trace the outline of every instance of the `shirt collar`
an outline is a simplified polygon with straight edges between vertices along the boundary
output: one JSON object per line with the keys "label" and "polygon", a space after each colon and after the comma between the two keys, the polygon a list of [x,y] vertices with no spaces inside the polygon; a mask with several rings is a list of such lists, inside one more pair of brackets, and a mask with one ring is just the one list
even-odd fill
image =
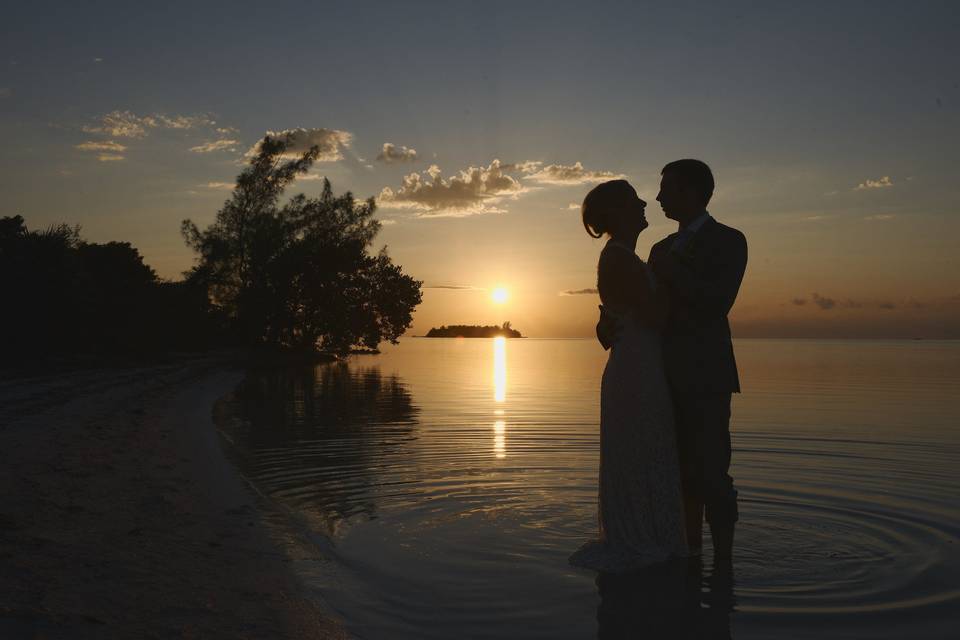
{"label": "shirt collar", "polygon": [[684,229],[687,230],[691,233],[696,233],[711,217],[706,210],[690,222]]}

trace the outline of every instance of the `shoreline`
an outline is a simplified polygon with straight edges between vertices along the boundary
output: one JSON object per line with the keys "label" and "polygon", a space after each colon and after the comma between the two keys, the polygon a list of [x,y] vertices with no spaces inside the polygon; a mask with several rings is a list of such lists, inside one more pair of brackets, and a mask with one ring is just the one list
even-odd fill
{"label": "shoreline", "polygon": [[227,358],[206,356],[174,364],[81,371],[0,383],[0,511],[0,637],[17,637],[348,638],[342,623],[309,598],[266,519],[270,508],[226,457],[213,422],[213,405],[242,379],[243,372]]}

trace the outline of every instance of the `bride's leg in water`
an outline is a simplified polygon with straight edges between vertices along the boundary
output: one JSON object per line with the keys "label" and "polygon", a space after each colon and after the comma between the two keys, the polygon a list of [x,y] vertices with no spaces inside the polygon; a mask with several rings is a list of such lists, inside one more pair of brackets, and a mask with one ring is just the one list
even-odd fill
{"label": "bride's leg in water", "polygon": [[695,498],[691,498],[684,496],[684,505],[687,541],[690,553],[694,555],[699,555],[702,551],[702,536],[704,513],[704,507],[703,502]]}

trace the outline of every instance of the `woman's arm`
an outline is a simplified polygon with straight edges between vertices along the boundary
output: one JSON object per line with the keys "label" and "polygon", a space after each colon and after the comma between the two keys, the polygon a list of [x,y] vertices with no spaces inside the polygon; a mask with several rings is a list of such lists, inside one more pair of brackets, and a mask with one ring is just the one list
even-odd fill
{"label": "woman's arm", "polygon": [[635,309],[641,322],[646,326],[658,330],[664,325],[668,310],[666,292],[661,288],[653,289],[643,264],[639,258],[621,250],[610,250],[601,255],[598,271],[598,288],[603,304],[617,310]]}

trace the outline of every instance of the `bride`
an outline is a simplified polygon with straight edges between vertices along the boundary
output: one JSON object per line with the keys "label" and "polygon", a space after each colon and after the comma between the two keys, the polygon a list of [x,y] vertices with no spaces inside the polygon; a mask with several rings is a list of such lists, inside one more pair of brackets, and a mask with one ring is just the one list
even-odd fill
{"label": "bride", "polygon": [[601,323],[614,318],[623,328],[609,354],[601,382],[600,455],[598,510],[599,537],[582,545],[569,559],[571,564],[606,572],[626,572],[676,556],[687,556],[687,549],[671,399],[662,361],[660,334],[666,315],[666,301],[658,293],[653,274],[635,253],[638,236],[648,225],[644,214],[646,204],[626,180],[613,180],[594,187],[582,202],[583,225],[592,237],[610,236],[598,261],[598,288],[602,304]]}

